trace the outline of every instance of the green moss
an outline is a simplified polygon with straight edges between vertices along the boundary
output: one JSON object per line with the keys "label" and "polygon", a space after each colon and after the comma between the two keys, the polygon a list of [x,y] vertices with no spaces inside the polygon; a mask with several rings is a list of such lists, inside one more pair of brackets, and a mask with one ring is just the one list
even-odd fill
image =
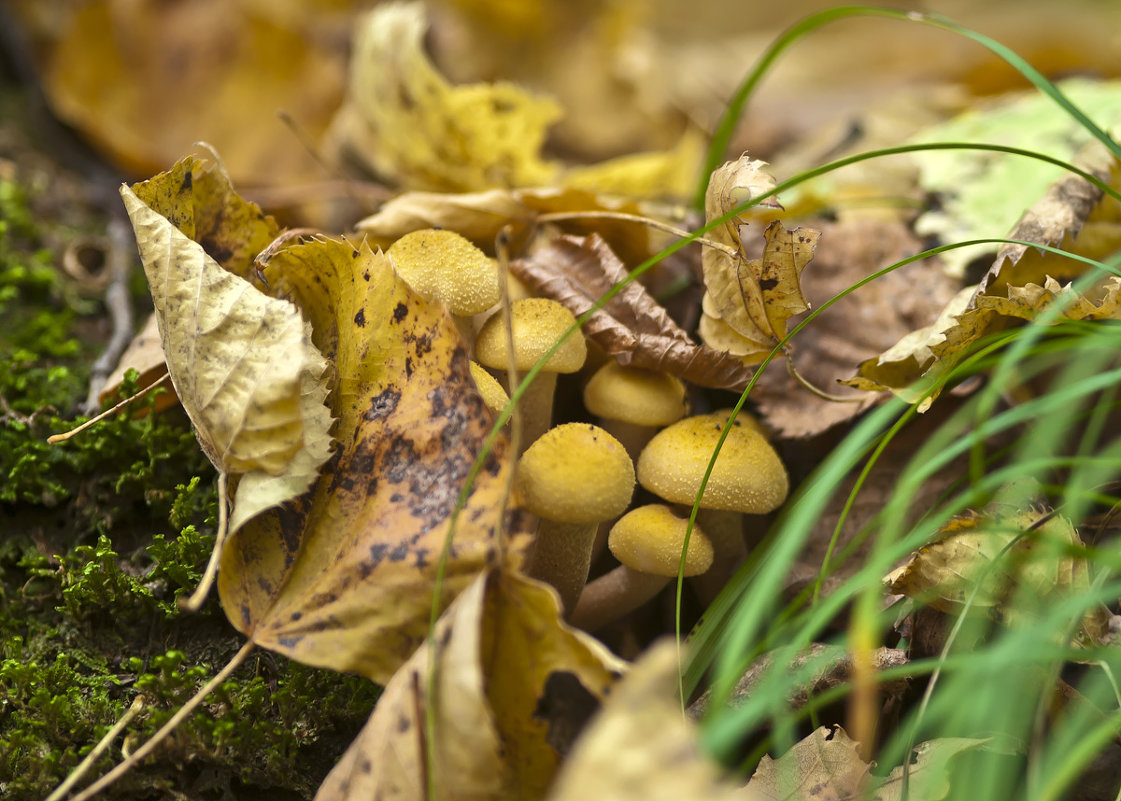
{"label": "green moss", "polygon": [[[143,741],[238,650],[244,639],[230,627],[213,596],[199,615],[181,614],[175,600],[195,587],[215,542],[216,508],[214,477],[181,410],[155,413],[152,399],[116,415],[61,445],[48,446],[46,436],[74,426],[73,414],[86,395],[89,365],[99,346],[77,332],[95,330],[90,311],[54,267],[20,188],[0,179],[0,532],[0,798],[42,799],[85,755],[141,693],[147,706],[125,733],[131,748]],[[378,691],[369,681],[305,667],[260,651],[212,696],[164,748],[107,793],[106,798],[224,798],[232,788],[264,790],[279,798],[310,798],[323,776],[366,720]],[[102,757],[91,775],[100,775],[121,759],[119,744]],[[122,397],[135,388],[127,380]]]}

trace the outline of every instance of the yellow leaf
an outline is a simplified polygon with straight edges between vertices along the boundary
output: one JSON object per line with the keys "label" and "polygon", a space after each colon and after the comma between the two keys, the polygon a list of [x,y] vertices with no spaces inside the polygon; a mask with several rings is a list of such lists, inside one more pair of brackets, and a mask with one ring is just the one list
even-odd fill
{"label": "yellow leaf", "polygon": [[[334,367],[335,378],[330,398],[338,448],[312,493],[249,522],[224,550],[219,577],[220,598],[233,624],[258,644],[310,664],[357,672],[383,684],[422,641],[427,631],[436,567],[456,501],[494,420],[471,379],[465,347],[443,305],[422,300],[396,275],[388,258],[363,244],[323,238],[284,247],[268,257],[262,269],[271,290],[295,301],[312,325],[314,340]],[[511,460],[507,441],[501,436],[489,454],[458,522],[441,598],[445,605],[484,568],[516,555],[502,553],[505,483]]]}
{"label": "yellow leaf", "polygon": [[778,759],[764,755],[746,788],[760,801],[800,801],[859,798],[871,780],[870,765],[859,756],[859,746],[840,726],[828,727],[822,726],[796,744]]}
{"label": "yellow leaf", "polygon": [[681,197],[691,191],[696,181],[704,150],[704,140],[698,131],[691,130],[684,134],[676,147],[671,150],[630,154],[587,166],[570,168],[561,178],[560,185],[596,193],[613,194],[630,197],[657,198]]}
{"label": "yellow leaf", "polygon": [[432,64],[422,48],[426,22],[422,4],[385,4],[357,23],[349,96],[334,124],[334,135],[343,149],[367,161],[375,172],[408,188],[448,191],[464,191],[549,183],[557,172],[557,166],[542,160],[538,154],[548,126],[561,115],[554,100],[535,96],[509,83],[451,86]]}
{"label": "yellow leaf", "polygon": [[[246,280],[218,264],[179,227],[203,238],[216,233],[211,223],[222,216],[223,205],[214,206],[208,196],[191,203],[194,174],[205,175],[212,186],[226,181],[219,170],[204,171],[192,160],[184,160],[172,171],[132,188],[120,190],[134,228],[152,293],[163,347],[174,386],[205,453],[219,470],[234,477],[237,484],[231,530],[258,512],[301,493],[311,485],[329,454],[331,417],[326,405],[325,360],[311,342],[309,327],[292,303],[265,295]],[[140,196],[174,198],[175,211],[170,219],[144,202]],[[231,264],[245,267],[250,260],[233,254]],[[233,235],[231,230],[223,229],[214,242]]]}
{"label": "yellow leaf", "polygon": [[[424,737],[434,737],[433,767],[439,799],[541,799],[556,770],[567,741],[608,694],[623,665],[592,638],[561,624],[555,592],[519,575],[496,571],[479,576],[458,598],[437,624],[433,639],[438,645],[435,658],[436,696],[427,698],[427,679],[433,658],[430,646],[425,643],[390,680],[369,722],[319,789],[317,801],[381,798],[396,801],[426,800]],[[429,701],[434,704],[435,729],[429,731],[419,715]]]}

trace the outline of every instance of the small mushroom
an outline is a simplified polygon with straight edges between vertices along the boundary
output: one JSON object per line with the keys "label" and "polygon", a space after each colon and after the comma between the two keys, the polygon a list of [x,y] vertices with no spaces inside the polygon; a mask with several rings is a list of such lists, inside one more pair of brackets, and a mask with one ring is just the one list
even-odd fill
{"label": "small mushroom", "polygon": [[[571,616],[572,625],[593,632],[614,621],[650,600],[678,574],[688,520],[675,515],[667,505],[651,504],[634,509],[619,519],[611,530],[608,543],[611,551],[621,564],[612,570],[587,584]],[[684,576],[694,576],[708,571],[713,561],[713,546],[699,526],[693,526],[685,556]]]}
{"label": "small mushroom", "polygon": [[632,457],[636,457],[657,429],[679,420],[686,412],[685,385],[680,379],[667,373],[622,365],[611,359],[595,372],[584,388],[583,397],[586,409],[604,420],[603,427],[623,443]]}
{"label": "small mushroom", "polygon": [[386,253],[399,276],[419,295],[428,300],[444,303],[448,308],[466,342],[471,343],[474,339],[472,316],[493,307],[500,299],[498,264],[465,238],[450,230],[425,229],[408,233],[393,243]]}
{"label": "small mushroom", "polygon": [[[571,312],[558,302],[543,298],[527,298],[511,303],[510,310],[514,349],[514,365],[523,376],[576,322]],[[520,400],[522,444],[527,444],[542,436],[550,427],[552,415],[552,402],[558,373],[574,373],[582,367],[588,353],[583,334],[578,331],[567,338],[548,360]],[[488,368],[505,371],[509,363],[507,354],[505,329],[501,312],[489,318],[479,331],[475,344],[477,362]]]}
{"label": "small mushroom", "polygon": [[518,463],[515,476],[515,491],[522,506],[541,519],[533,548],[526,566],[527,574],[551,584],[559,591],[566,612],[571,612],[587,579],[592,544],[598,524],[622,513],[630,502],[635,482],[633,463],[620,443],[599,427],[583,423],[569,423],[549,430],[525,451]]}
{"label": "small mushroom", "polygon": [[[777,454],[767,441],[758,422],[742,411],[736,418],[720,451],[701,500],[698,520],[712,540],[716,555],[713,569],[696,582],[703,601],[709,602],[732,575],[746,555],[741,514],[764,514],[777,508],[786,498],[789,487],[787,473]],[[637,467],[638,481],[644,488],[670,502],[692,506],[730,410],[689,417],[672,424],[656,434],[639,455]]]}

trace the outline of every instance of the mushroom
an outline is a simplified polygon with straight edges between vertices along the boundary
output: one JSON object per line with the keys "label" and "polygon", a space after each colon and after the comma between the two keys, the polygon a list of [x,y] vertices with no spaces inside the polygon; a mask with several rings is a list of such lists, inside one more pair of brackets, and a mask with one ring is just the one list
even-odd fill
{"label": "mushroom", "polygon": [[[677,516],[665,504],[651,504],[634,509],[619,519],[611,530],[608,543],[611,551],[622,564],[586,585],[571,616],[571,624],[588,631],[594,631],[632,611],[651,599],[678,574],[688,520]],[[713,562],[714,552],[712,544],[699,526],[694,526],[685,555],[684,576],[695,576],[708,570]]]}
{"label": "mushroom", "polygon": [[[759,423],[742,411],[736,418],[720,451],[702,497],[697,521],[710,536],[716,555],[713,569],[696,581],[703,602],[711,601],[746,557],[741,514],[764,514],[777,508],[786,498],[789,487],[786,471],[777,454],[767,441]],[[666,427],[652,438],[638,457],[637,480],[644,488],[670,502],[692,506],[730,410],[722,410],[710,414],[688,417]]]}
{"label": "mushroom", "polygon": [[407,233],[392,244],[386,253],[399,276],[419,295],[427,300],[445,303],[465,340],[470,343],[475,339],[471,317],[494,306],[500,299],[499,274],[497,263],[464,237],[450,230],[425,229]]}
{"label": "mushroom", "polygon": [[596,371],[585,387],[583,393],[584,404],[588,411],[605,420],[603,427],[623,443],[632,457],[636,457],[657,429],[679,420],[686,412],[685,385],[680,379],[667,373],[622,365],[612,359]]}
{"label": "mushroom", "polygon": [[551,584],[559,591],[566,612],[571,612],[587,579],[592,544],[598,524],[622,513],[629,504],[634,490],[635,478],[633,463],[620,443],[599,427],[584,423],[569,423],[549,430],[525,451],[518,463],[515,475],[515,491],[522,506],[540,518],[536,539],[526,567],[527,574]]}
{"label": "mushroom", "polygon": [[[528,371],[577,322],[571,312],[557,301],[541,298],[527,298],[512,303],[510,309],[514,348],[514,363],[517,371]],[[551,424],[553,396],[558,373],[574,373],[583,366],[587,353],[584,336],[578,331],[565,339],[557,350],[545,363],[520,400],[522,443],[528,444],[543,435]],[[485,367],[505,371],[509,363],[502,312],[487,320],[479,331],[475,344],[477,361]]]}

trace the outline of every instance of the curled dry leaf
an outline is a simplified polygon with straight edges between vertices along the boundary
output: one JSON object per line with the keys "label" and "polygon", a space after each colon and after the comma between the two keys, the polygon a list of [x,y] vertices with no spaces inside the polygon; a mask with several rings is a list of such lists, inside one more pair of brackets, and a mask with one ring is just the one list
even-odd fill
{"label": "curled dry leaf", "polygon": [[[326,405],[326,362],[311,341],[309,326],[290,302],[265,295],[242,276],[252,261],[247,244],[268,235],[269,223],[248,204],[228,201],[229,182],[221,171],[186,158],[171,171],[122,192],[152,292],[161,339],[172,381],[206,455],[218,469],[237,483],[231,531],[262,510],[300,494],[311,485],[329,454],[331,417]],[[219,265],[193,237],[199,238],[226,255],[226,265]],[[248,233],[236,249],[224,243],[238,239],[238,228]]]}
{"label": "curled dry leaf", "polygon": [[408,188],[448,191],[464,191],[549,183],[557,173],[557,165],[542,160],[539,153],[548,126],[560,116],[560,109],[552,99],[534,96],[513,84],[503,83],[451,86],[432,64],[424,51],[423,40],[427,24],[421,3],[383,5],[358,21],[347,100],[333,124],[333,135],[340,150],[366,161],[375,172]]}
{"label": "curled dry leaf", "polygon": [[[813,255],[820,233],[803,227],[789,232],[775,219],[766,227],[764,251],[761,259],[747,260],[740,225],[747,220],[741,216],[726,221],[711,232],[709,237],[724,247],[706,247],[701,256],[706,292],[700,327],[701,336],[707,344],[738,356],[747,364],[760,363],[785,335],[787,322],[791,316],[809,308],[800,288],[800,274]],[[710,222],[732,211],[734,207],[773,188],[775,184],[773,177],[763,171],[764,162],[749,159],[745,153],[739,160],[727,163],[713,172],[709,182],[705,204],[706,221]],[[777,207],[777,201],[770,199],[763,202],[769,208]],[[758,219],[759,210],[747,213]]]}
{"label": "curled dry leaf", "polygon": [[[1068,287],[1063,289],[1055,276],[1069,279],[1085,272],[1085,264],[1018,245],[1003,245],[981,284],[963,289],[943,310],[936,321],[907,335],[882,354],[859,364],[857,375],[842,383],[865,390],[890,390],[911,402],[917,396],[907,388],[940,364],[951,365],[974,341],[1011,325],[1016,319],[1031,320],[1057,298],[1067,302],[1061,319],[1117,319],[1117,278],[1105,278],[1079,299]],[[1101,258],[1121,247],[1121,205],[1111,198],[1101,202],[1102,192],[1081,177],[1066,176],[1053,183],[1042,198],[1025,213],[1008,238],[1056,246],[1092,258]],[[1101,147],[1089,146],[1077,160],[1078,165],[1104,180],[1108,178],[1115,162]]]}
{"label": "curled dry leaf", "polygon": [[[1087,559],[1070,554],[1073,548],[1084,546],[1070,522],[1063,516],[1037,509],[1002,509],[999,515],[970,513],[952,521],[943,528],[937,540],[914,553],[907,563],[890,574],[884,580],[889,592],[916,598],[944,613],[963,612],[971,598],[973,609],[985,612],[1012,626],[1029,624],[1045,610],[1041,604],[1090,592],[1091,584]],[[1084,614],[1078,636],[1085,642],[1102,642],[1108,633],[1109,613],[1104,607],[1097,607]]]}
{"label": "curled dry leaf", "polygon": [[[722,351],[694,343],[638,281],[631,281],[601,309],[593,313],[583,327],[583,332],[624,365],[667,372],[697,385],[742,390],[751,378],[751,371],[741,361]],[[539,294],[561,302],[576,316],[586,313],[600,297],[627,277],[627,269],[601,238],[594,234],[587,237],[561,236],[543,244],[531,257],[511,262],[510,271]]]}
{"label": "curled dry leaf", "polygon": [[701,751],[696,726],[682,717],[677,687],[677,648],[669,641],[652,646],[619,683],[577,744],[549,794],[548,801],[584,801],[591,798],[607,801],[698,801],[714,799],[754,799],[762,797],[745,793],[722,778],[720,768]]}
{"label": "curled dry leaf", "polygon": [[[439,620],[430,643],[423,644],[390,680],[369,722],[319,789],[317,801],[381,798],[399,801],[425,801],[428,765],[435,774],[437,797],[447,799],[530,799],[543,797],[573,736],[604,700],[624,666],[594,639],[561,623],[555,593],[539,583],[514,574],[495,571],[478,576]],[[434,703],[435,730],[428,731],[421,715],[428,702]],[[427,676],[435,669],[436,695],[427,698]],[[434,739],[431,766],[424,751],[426,735]]]}
{"label": "curled dry leaf", "polygon": [[[293,300],[311,323],[314,340],[334,367],[330,407],[336,418],[337,449],[311,493],[249,521],[224,550],[218,584],[222,605],[235,626],[259,644],[309,664],[357,672],[383,684],[422,641],[427,631],[436,568],[459,495],[494,421],[470,377],[466,348],[444,306],[422,300],[396,275],[388,258],[365,245],[323,238],[282,247],[262,259],[263,275],[273,291]],[[501,435],[489,453],[457,522],[440,601],[445,605],[481,571],[506,559],[517,561],[521,537],[512,549],[504,549],[505,489],[511,459],[506,438]]]}

